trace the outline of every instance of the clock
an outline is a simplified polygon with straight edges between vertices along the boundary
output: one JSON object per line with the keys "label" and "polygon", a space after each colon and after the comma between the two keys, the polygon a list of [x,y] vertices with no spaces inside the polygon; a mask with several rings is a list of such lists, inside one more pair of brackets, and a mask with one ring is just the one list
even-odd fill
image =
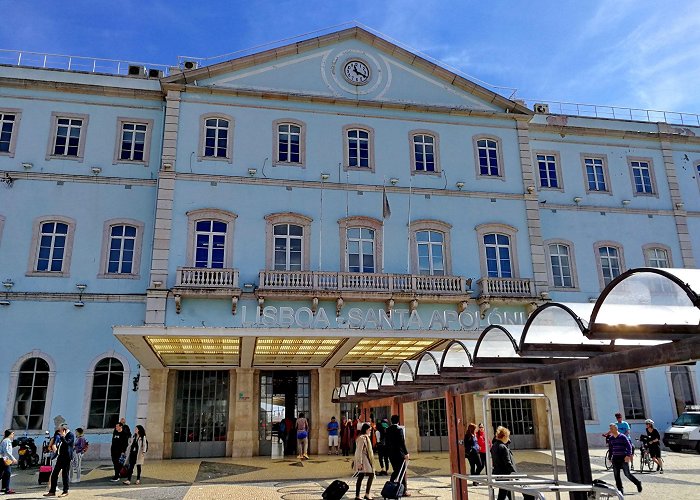
{"label": "clock", "polygon": [[344,78],[350,83],[354,85],[364,85],[368,83],[370,78],[370,69],[366,62],[356,59],[352,59],[345,63],[343,70]]}

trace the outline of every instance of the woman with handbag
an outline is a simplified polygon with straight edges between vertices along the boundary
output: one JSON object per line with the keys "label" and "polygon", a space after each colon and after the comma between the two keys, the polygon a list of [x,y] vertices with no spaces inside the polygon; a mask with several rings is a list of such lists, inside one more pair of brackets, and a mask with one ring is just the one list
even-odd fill
{"label": "woman with handbag", "polygon": [[6,494],[15,494],[14,490],[10,489],[11,470],[11,466],[19,461],[12,455],[14,433],[11,429],[4,430],[4,438],[0,444],[0,457],[2,457],[2,463],[0,464],[2,467],[2,492]]}
{"label": "woman with handbag", "polygon": [[123,484],[130,486],[133,473],[135,467],[137,472],[136,484],[139,485],[141,476],[142,466],[145,460],[145,455],[148,449],[148,443],[146,436],[145,428],[141,425],[136,425],[136,431],[132,438],[129,450],[128,465],[128,475]]}
{"label": "woman with handbag", "polygon": [[[481,459],[479,453],[480,450],[478,441],[475,433],[477,426],[473,423],[469,423],[464,438],[464,443],[465,455],[470,465],[470,475],[478,475],[483,467],[482,466]],[[476,481],[472,485],[477,486]]]}
{"label": "woman with handbag", "polygon": [[360,433],[356,441],[356,449],[353,464],[354,471],[357,475],[356,490],[356,495],[355,500],[361,500],[360,493],[362,484],[364,477],[368,478],[366,486],[366,493],[364,497],[365,500],[372,500],[370,493],[371,487],[374,477],[374,457],[370,438],[371,426],[369,423],[364,423],[361,428]]}

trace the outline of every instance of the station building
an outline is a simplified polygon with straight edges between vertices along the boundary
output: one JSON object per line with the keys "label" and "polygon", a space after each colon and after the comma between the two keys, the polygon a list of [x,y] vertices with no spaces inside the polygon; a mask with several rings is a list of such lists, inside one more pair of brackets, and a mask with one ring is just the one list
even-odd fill
{"label": "station building", "polygon": [[[121,416],[146,427],[153,458],[271,455],[278,452],[276,422],[304,411],[311,423],[311,453],[327,452],[326,425],[331,416],[352,415],[359,409],[331,402],[336,386],[459,339],[474,340],[490,324],[524,324],[530,312],[548,300],[589,303],[614,278],[632,266],[695,268],[700,257],[700,123],[696,115],[647,113],[609,108],[572,109],[509,99],[357,26],[211,65],[193,59],[162,72],[132,64],[108,72],[95,65],[85,71],[9,62],[0,66],[0,277],[3,281],[0,322],[4,343],[0,353],[0,399],[6,399],[3,427],[35,435],[52,428],[57,415],[86,429],[93,447],[107,457],[113,423]],[[580,385],[590,441],[595,444],[616,411],[622,411],[638,434],[649,417],[663,429],[689,404],[698,402],[698,374],[693,364],[581,379]],[[439,399],[403,405],[402,414],[411,450],[447,450],[445,402]],[[548,441],[543,407],[528,400],[493,401],[494,422],[511,427],[515,447],[543,447]],[[479,420],[481,395],[464,395],[465,420]],[[556,402],[555,389],[546,385],[508,389],[512,392],[544,392]],[[391,407],[371,408],[375,419],[390,415]],[[286,451],[295,454],[292,436]]]}

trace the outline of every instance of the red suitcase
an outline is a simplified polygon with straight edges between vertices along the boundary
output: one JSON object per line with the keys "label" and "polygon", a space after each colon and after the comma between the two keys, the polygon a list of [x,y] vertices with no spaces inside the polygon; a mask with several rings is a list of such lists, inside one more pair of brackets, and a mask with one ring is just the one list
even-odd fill
{"label": "red suitcase", "polygon": [[42,465],[39,467],[38,484],[41,484],[39,485],[49,482],[52,471],[52,466],[48,465]]}

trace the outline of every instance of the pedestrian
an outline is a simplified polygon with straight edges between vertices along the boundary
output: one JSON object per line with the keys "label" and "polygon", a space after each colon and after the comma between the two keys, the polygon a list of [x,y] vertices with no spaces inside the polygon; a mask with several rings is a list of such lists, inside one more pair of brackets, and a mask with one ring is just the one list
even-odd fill
{"label": "pedestrian", "polygon": [[82,457],[87,450],[89,445],[84,435],[84,431],[82,428],[78,427],[75,434],[75,442],[71,468],[72,474],[72,482],[81,482]]}
{"label": "pedestrian", "polygon": [[16,492],[10,488],[10,482],[12,475],[12,471],[11,467],[13,464],[17,464],[18,461],[12,453],[13,448],[14,432],[10,429],[4,430],[4,437],[0,445],[0,456],[2,459],[2,463],[0,463],[0,467],[2,467],[2,492],[5,494],[15,494]]}
{"label": "pedestrian", "polygon": [[[391,415],[391,423],[386,432],[386,450],[393,470],[390,478],[391,482],[396,480],[404,463],[408,461],[410,457],[406,447],[404,432],[399,426],[399,415]],[[404,492],[403,496],[411,496],[407,487],[407,470],[406,470],[402,481],[404,485]]]}
{"label": "pedestrian", "polygon": [[61,474],[63,487],[62,493],[58,496],[63,497],[68,496],[69,488],[69,474],[72,460],[75,438],[73,434],[69,429],[67,424],[63,422],[59,430],[60,438],[60,442],[57,448],[57,456],[56,463],[50,477],[50,487],[48,492],[42,496],[49,497],[56,496],[56,492],[59,472]]}
{"label": "pedestrian", "polygon": [[278,426],[278,438],[279,442],[285,444],[286,442],[286,425],[285,420],[284,418],[279,421]]}
{"label": "pedestrian", "polygon": [[354,427],[352,426],[352,422],[348,419],[346,415],[341,416],[340,431],[340,447],[342,451],[342,456],[349,456],[351,447],[354,440],[355,433],[354,432]]}
{"label": "pedestrian", "polygon": [[660,435],[657,429],[654,428],[654,421],[648,418],[645,422],[646,427],[647,445],[650,456],[657,465],[657,471],[663,474],[663,466],[661,456],[660,439]]}
{"label": "pedestrian", "polygon": [[128,465],[128,478],[122,483],[130,486],[133,473],[135,467],[137,472],[136,483],[139,486],[142,470],[142,466],[145,460],[145,455],[148,449],[148,442],[146,438],[146,433],[145,428],[141,425],[136,425],[136,431],[132,437],[129,448]]}
{"label": "pedestrian", "polygon": [[[509,475],[517,472],[512,452],[508,446],[510,433],[509,429],[499,425],[496,430],[496,434],[491,448],[492,462],[492,473],[495,475]],[[497,500],[512,499],[512,495],[510,491],[503,489],[499,489]],[[530,495],[523,495],[524,500],[534,500],[535,497]]]}
{"label": "pedestrian", "polygon": [[378,434],[377,449],[379,459],[379,463],[381,470],[375,475],[380,476],[384,476],[388,475],[389,465],[389,458],[386,449],[386,431],[389,426],[389,421],[384,417],[379,424],[376,433]]}
{"label": "pedestrian", "polygon": [[126,437],[127,441],[131,438],[131,431],[129,426],[127,425],[126,420],[124,417],[120,417],[120,422],[122,426],[122,431]]}
{"label": "pedestrian", "polygon": [[297,450],[298,454],[297,458],[302,460],[310,458],[308,456],[309,425],[304,413],[300,412],[295,425],[297,436]]}
{"label": "pedestrian", "polygon": [[624,435],[620,433],[616,423],[611,423],[609,427],[610,428],[609,447],[615,480],[617,489],[623,494],[623,487],[620,472],[622,470],[624,474],[630,481],[636,485],[638,492],[642,492],[642,483],[629,471],[629,465],[633,457],[633,452],[630,440]]}
{"label": "pedestrian", "polygon": [[[339,453],[339,424],[336,420],[336,416],[332,416],[330,421],[327,426],[328,436],[329,455],[333,454],[338,455]],[[332,449],[335,448],[335,450]]]}
{"label": "pedestrian", "polygon": [[479,452],[480,462],[481,466],[477,472],[477,476],[482,472],[486,465],[486,454],[487,450],[486,445],[486,436],[484,427],[483,423],[479,423],[478,428],[476,432],[476,436],[479,447]]}
{"label": "pedestrian", "polygon": [[353,463],[355,471],[357,475],[356,490],[356,495],[355,500],[361,500],[360,493],[363,480],[367,476],[367,481],[364,499],[368,500],[372,500],[370,493],[371,487],[374,477],[374,456],[370,439],[371,425],[365,422],[361,428],[360,433],[356,441],[357,445]]}
{"label": "pedestrian", "polygon": [[[465,455],[470,465],[470,475],[478,475],[482,468],[481,460],[479,454],[480,450],[476,435],[476,430],[477,426],[473,423],[469,423],[465,433],[463,442],[465,451]],[[473,482],[473,485],[475,486],[479,483]]]}
{"label": "pedestrian", "polygon": [[121,422],[117,422],[113,431],[112,440],[110,449],[111,457],[114,469],[114,474],[110,481],[118,482],[120,478],[120,472],[126,458],[126,452],[128,445],[129,437],[124,435],[123,430],[123,426]]}

